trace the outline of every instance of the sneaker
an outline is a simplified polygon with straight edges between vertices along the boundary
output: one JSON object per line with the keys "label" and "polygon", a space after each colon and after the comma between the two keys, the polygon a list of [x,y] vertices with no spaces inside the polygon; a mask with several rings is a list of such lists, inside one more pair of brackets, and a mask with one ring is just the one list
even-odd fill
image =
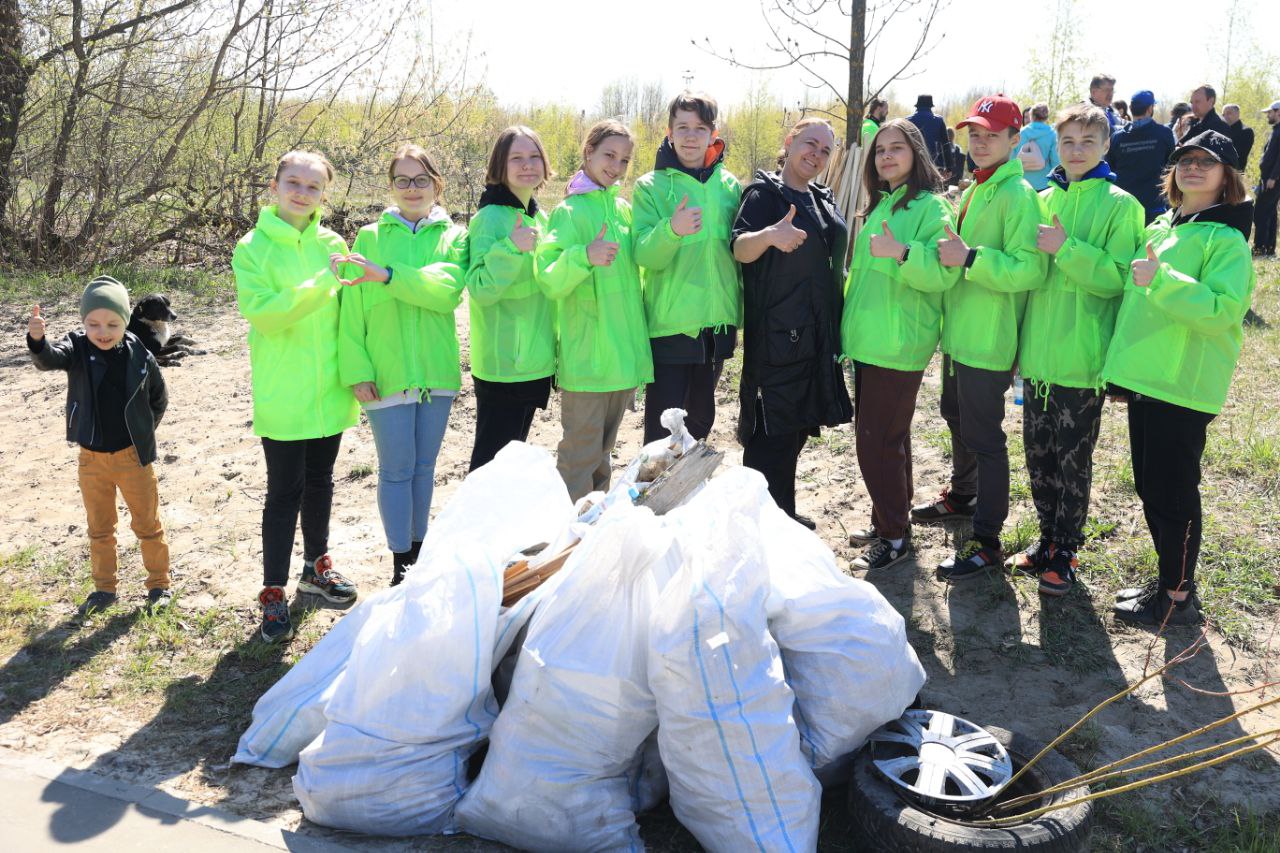
{"label": "sneaker", "polygon": [[287,641],[293,637],[294,632],[287,603],[284,596],[284,588],[276,586],[266,586],[260,593],[259,598],[263,612],[260,632],[263,640],[268,643]]}
{"label": "sneaker", "polygon": [[1133,624],[1159,628],[1162,624],[1169,627],[1192,626],[1201,624],[1203,619],[1195,594],[1190,595],[1182,602],[1174,602],[1165,591],[1157,586],[1150,594],[1120,602],[1113,607],[1113,615],[1118,620]]}
{"label": "sneaker", "polygon": [[147,613],[158,613],[166,610],[171,606],[173,597],[171,591],[167,588],[155,588],[148,591],[147,596],[148,601],[146,607]]}
{"label": "sneaker", "polygon": [[951,493],[950,489],[944,489],[934,501],[912,507],[910,515],[913,522],[923,524],[936,524],[952,520],[973,518],[976,507],[976,496],[962,496]]}
{"label": "sneaker", "polygon": [[1143,597],[1151,594],[1160,589],[1160,581],[1158,577],[1154,577],[1142,586],[1122,589],[1115,594],[1115,598],[1117,602],[1127,601]]}
{"label": "sneaker", "polygon": [[298,585],[299,592],[318,595],[333,603],[347,604],[354,601],[357,596],[357,590],[354,584],[332,568],[331,558],[326,554],[316,559],[314,568],[309,571],[305,568]]}
{"label": "sneaker", "polygon": [[912,559],[915,554],[910,538],[904,538],[902,546],[898,548],[894,547],[890,540],[881,538],[864,553],[852,562],[855,568],[866,570],[886,569],[903,561]]}
{"label": "sneaker", "polygon": [[1054,548],[1040,575],[1039,592],[1044,595],[1059,597],[1067,594],[1074,584],[1078,567],[1078,560],[1074,552]]}
{"label": "sneaker", "polygon": [[795,521],[811,531],[815,531],[817,526],[815,521],[806,516],[797,514],[792,516]]}
{"label": "sneaker", "polygon": [[77,609],[77,615],[83,617],[106,609],[112,605],[117,601],[117,596],[115,593],[103,591],[95,591],[89,595],[86,599]]}
{"label": "sneaker", "polygon": [[848,543],[852,546],[868,546],[873,545],[878,542],[881,538],[872,523],[863,528],[857,528],[850,532],[848,536]]}
{"label": "sneaker", "polygon": [[1043,572],[1050,559],[1053,552],[1052,543],[1047,539],[1042,537],[1036,545],[1032,546],[1008,559],[1005,564],[1010,570],[1010,574],[1032,577],[1037,577]]}
{"label": "sneaker", "polygon": [[1003,564],[1004,556],[1000,549],[988,546],[975,539],[970,539],[958,550],[956,554],[939,565],[936,571],[936,578],[945,581],[964,581],[984,575],[993,568]]}

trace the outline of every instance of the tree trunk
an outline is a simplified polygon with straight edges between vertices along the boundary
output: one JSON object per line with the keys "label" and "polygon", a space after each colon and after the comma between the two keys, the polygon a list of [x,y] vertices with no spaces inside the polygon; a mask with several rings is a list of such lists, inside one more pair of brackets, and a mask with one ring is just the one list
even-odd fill
{"label": "tree trunk", "polygon": [[865,22],[866,4],[865,0],[852,0],[850,16],[851,25],[849,49],[849,73],[846,103],[846,145],[851,147],[860,141],[860,131],[864,106],[863,101],[865,42]]}
{"label": "tree trunk", "polygon": [[0,32],[9,34],[0,43],[0,239],[6,242],[10,232],[7,223],[7,206],[14,193],[14,182],[12,176],[12,159],[16,146],[20,116],[25,104],[25,97],[31,72],[24,59],[18,0],[0,0]]}

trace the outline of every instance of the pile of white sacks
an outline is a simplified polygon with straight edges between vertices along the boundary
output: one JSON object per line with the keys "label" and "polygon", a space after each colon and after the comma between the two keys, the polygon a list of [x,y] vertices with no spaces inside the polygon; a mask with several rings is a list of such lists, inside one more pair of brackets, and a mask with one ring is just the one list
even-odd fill
{"label": "pile of white sacks", "polygon": [[[758,472],[727,469],[678,509],[660,518],[626,500],[610,501],[591,525],[578,520],[549,453],[514,443],[467,479],[431,527],[418,563],[401,586],[377,593],[348,614],[259,701],[233,760],[272,768],[298,763],[293,786],[306,816],[315,823],[378,835],[469,833],[533,851],[642,849],[635,816],[668,798],[677,817],[708,850],[813,850],[817,845],[821,782],[844,782],[846,761],[876,727],[900,716],[926,678],[906,638],[904,621],[871,585],[842,575],[826,545],[775,507]],[[517,605],[502,608],[503,567],[514,553],[551,536],[551,554],[580,539],[564,568]],[[487,741],[489,747],[478,776],[469,780],[469,758]]]}

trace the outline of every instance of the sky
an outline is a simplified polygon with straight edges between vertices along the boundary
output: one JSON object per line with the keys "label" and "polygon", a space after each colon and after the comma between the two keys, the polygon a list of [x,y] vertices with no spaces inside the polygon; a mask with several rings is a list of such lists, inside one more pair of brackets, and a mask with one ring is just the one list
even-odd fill
{"label": "sky", "polygon": [[[739,59],[767,60],[768,29],[762,19],[759,0],[647,0],[625,5],[577,0],[450,0],[432,4],[438,34],[458,38],[469,31],[473,53],[486,71],[486,81],[502,103],[514,106],[558,100],[589,110],[597,104],[603,85],[618,80],[661,81],[665,93],[675,94],[690,77],[694,87],[704,89],[726,105],[742,100],[751,86],[763,80],[783,103],[791,106],[810,97],[800,74],[793,69],[756,73],[737,68],[690,43],[708,38],[724,52],[732,46]],[[1158,97],[1181,98],[1202,81],[1214,83],[1223,76],[1222,47],[1226,40],[1226,0],[1210,3],[1181,0],[1075,0],[1079,42],[1090,67],[1117,77],[1116,98],[1127,98],[1138,89],[1153,89]],[[914,67],[917,76],[892,84],[895,101],[911,103],[919,93],[931,93],[937,101],[958,97],[978,85],[993,85],[1016,91],[1024,84],[1033,41],[1051,26],[1052,0],[1013,4],[976,0],[953,0],[936,21],[932,32],[941,37],[933,52]],[[1280,33],[1280,3],[1237,0],[1239,11],[1235,55],[1243,57],[1257,33]],[[872,84],[884,79],[879,70],[901,62],[920,28],[905,18],[881,40]],[[836,20],[836,33],[847,36],[847,19]],[[1280,54],[1280,37],[1263,47]],[[841,79],[838,66],[830,77]]]}

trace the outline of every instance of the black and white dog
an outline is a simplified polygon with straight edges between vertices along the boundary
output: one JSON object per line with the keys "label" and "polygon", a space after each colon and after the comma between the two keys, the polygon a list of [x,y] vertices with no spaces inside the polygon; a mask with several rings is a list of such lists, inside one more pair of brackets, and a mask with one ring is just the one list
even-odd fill
{"label": "black and white dog", "polygon": [[127,330],[135,335],[155,357],[161,366],[181,366],[180,360],[188,355],[204,355],[206,351],[194,348],[196,342],[188,337],[173,334],[169,325],[178,319],[178,315],[171,309],[168,297],[160,294],[151,294],[141,298],[134,307]]}

